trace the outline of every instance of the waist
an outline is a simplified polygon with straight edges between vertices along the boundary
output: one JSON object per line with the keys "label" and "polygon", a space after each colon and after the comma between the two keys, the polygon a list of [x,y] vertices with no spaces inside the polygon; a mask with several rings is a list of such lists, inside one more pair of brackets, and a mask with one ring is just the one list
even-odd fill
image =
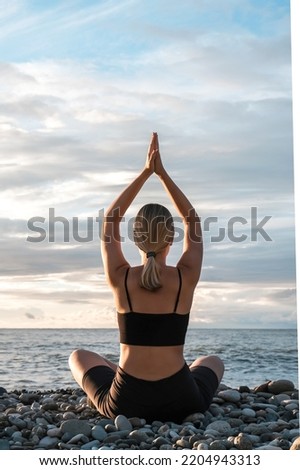
{"label": "waist", "polygon": [[185,382],[181,380],[178,382],[179,377],[181,379],[185,378],[187,374],[190,374],[190,370],[185,361],[179,369],[172,373],[155,379],[144,378],[138,377],[124,370],[120,365],[117,370],[117,374],[121,376],[122,379],[126,381],[131,380],[135,382],[137,380],[146,384],[151,384],[151,388],[155,384],[161,385],[161,382],[168,381],[170,385],[175,381],[174,385],[178,391],[178,387],[181,385],[185,386]]}
{"label": "waist", "polygon": [[150,346],[136,346],[121,344],[120,347],[120,353],[119,366],[129,374],[137,378],[148,380],[158,380],[176,373],[184,365],[183,346],[168,346],[162,347]]}

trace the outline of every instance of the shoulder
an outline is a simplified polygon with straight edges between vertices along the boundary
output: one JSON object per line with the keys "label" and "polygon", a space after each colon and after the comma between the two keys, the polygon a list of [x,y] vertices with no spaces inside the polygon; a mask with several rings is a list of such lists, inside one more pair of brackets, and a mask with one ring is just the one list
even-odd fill
{"label": "shoulder", "polygon": [[130,265],[126,263],[122,265],[116,269],[112,272],[107,272],[106,274],[109,285],[114,289],[118,289],[123,282],[124,284],[124,281],[129,272],[130,268]]}

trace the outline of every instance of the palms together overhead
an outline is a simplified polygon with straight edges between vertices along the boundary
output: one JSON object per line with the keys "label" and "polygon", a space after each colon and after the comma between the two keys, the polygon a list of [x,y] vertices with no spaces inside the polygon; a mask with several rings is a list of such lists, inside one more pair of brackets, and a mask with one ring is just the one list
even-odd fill
{"label": "palms together overhead", "polygon": [[162,171],[163,171],[163,167],[160,154],[159,147],[158,134],[156,133],[152,133],[152,135],[147,154],[146,167],[147,169],[151,170],[151,173],[155,172],[157,175],[161,175]]}

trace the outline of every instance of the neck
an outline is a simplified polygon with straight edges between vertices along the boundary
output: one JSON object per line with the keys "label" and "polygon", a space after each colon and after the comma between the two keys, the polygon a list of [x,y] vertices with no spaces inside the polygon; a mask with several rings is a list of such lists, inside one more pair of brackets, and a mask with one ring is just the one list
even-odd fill
{"label": "neck", "polygon": [[[159,265],[164,266],[166,265],[166,254],[163,250],[163,252],[157,253],[155,257],[155,260]],[[147,260],[148,260],[147,257],[146,253],[142,252],[141,255],[142,265],[146,264]]]}

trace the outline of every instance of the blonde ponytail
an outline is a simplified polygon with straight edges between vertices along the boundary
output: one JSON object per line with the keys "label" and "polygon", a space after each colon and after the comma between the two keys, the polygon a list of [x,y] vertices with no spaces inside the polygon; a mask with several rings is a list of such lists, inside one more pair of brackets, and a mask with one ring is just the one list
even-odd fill
{"label": "blonde ponytail", "polygon": [[164,250],[173,240],[174,234],[173,219],[168,209],[159,204],[147,204],[141,208],[136,217],[134,227],[134,240],[139,249],[147,254],[147,261],[144,266],[141,277],[141,286],[146,289],[152,291],[161,287],[160,274],[160,269],[155,259],[156,254]]}
{"label": "blonde ponytail", "polygon": [[144,266],[141,277],[141,286],[148,290],[152,291],[157,289],[161,287],[160,276],[160,272],[154,256],[150,256],[152,257],[148,257],[146,264]]}

